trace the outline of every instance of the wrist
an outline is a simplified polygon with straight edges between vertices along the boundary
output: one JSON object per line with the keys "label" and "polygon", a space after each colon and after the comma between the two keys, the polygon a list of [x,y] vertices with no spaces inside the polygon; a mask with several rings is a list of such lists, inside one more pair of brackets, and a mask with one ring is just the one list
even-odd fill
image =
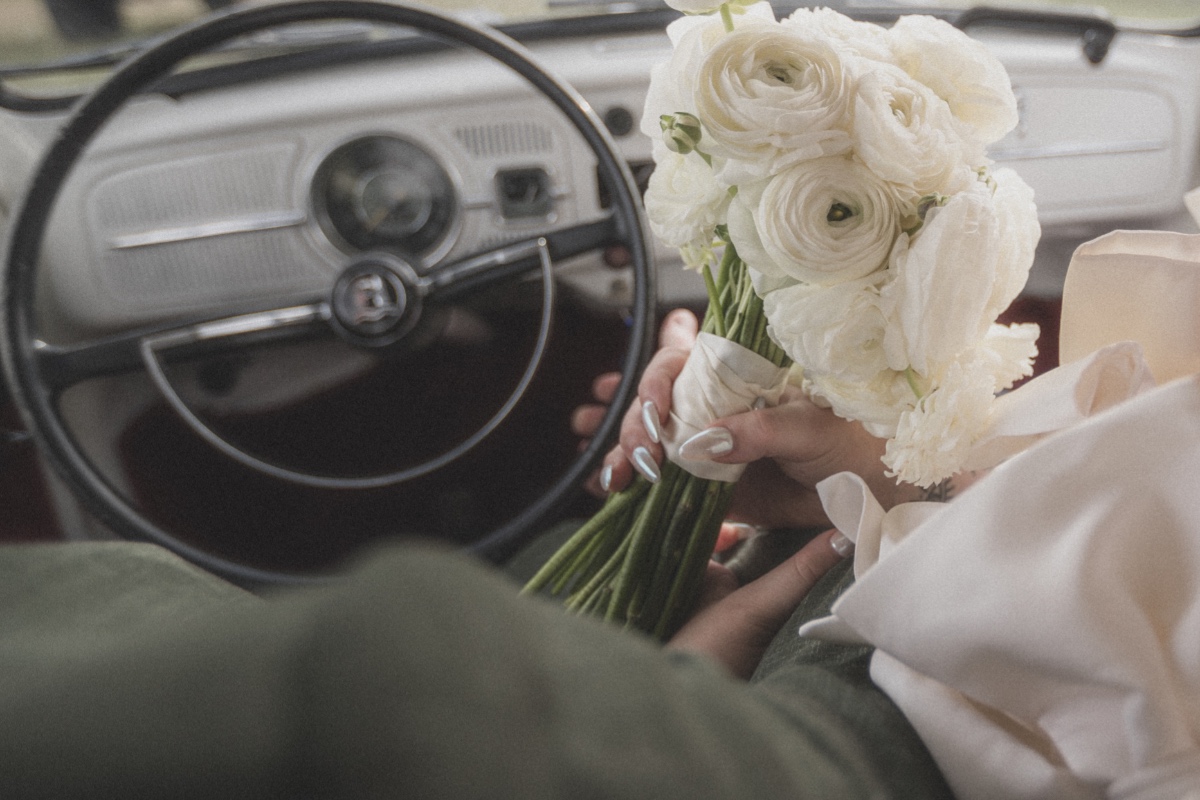
{"label": "wrist", "polygon": [[951,476],[936,484],[926,487],[922,487],[906,483],[897,483],[892,495],[893,505],[910,502],[948,502],[959,495],[987,474],[987,471],[962,471]]}

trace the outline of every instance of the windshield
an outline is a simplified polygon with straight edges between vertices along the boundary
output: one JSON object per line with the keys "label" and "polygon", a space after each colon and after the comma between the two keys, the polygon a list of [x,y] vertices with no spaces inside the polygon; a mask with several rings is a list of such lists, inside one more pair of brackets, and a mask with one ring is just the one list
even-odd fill
{"label": "windshield", "polygon": [[[213,10],[234,4],[234,0],[0,0],[0,69],[51,63],[75,55],[102,51],[143,39],[196,19]],[[1049,10],[1071,13],[1097,13],[1125,26],[1158,29],[1200,26],[1200,11],[1195,0],[988,0],[986,6],[1025,10]],[[637,8],[662,8],[661,0],[424,0],[423,5],[466,16],[476,21],[497,24],[555,17],[624,13]],[[957,12],[978,4],[965,0],[823,0],[812,5],[826,5],[851,13],[858,8]],[[264,2],[268,0],[242,0],[246,3]]]}

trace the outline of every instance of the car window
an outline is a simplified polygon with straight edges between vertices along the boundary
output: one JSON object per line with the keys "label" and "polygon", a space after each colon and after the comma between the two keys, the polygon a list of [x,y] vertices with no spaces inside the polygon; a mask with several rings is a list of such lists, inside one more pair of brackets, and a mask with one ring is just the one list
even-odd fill
{"label": "car window", "polygon": [[[259,4],[276,0],[162,0],[3,0],[0,4],[0,76],[11,89],[27,97],[69,98],[90,88],[107,74],[117,57],[137,43],[231,5]],[[1159,30],[1182,30],[1200,27],[1200,7],[1192,0],[989,0],[986,4],[959,0],[772,0],[782,15],[802,5],[826,5],[853,15],[856,11],[877,19],[901,13],[917,12],[943,14],[951,19],[970,8],[985,6],[1020,12],[1050,11],[1059,13],[1100,15],[1126,27]],[[424,5],[486,23],[520,22],[555,17],[624,14],[632,10],[665,9],[665,0],[424,0]],[[34,72],[26,67],[71,64],[72,69]]]}
{"label": "car window", "polygon": [[[143,38],[197,18],[211,10],[231,5],[236,0],[5,0],[0,5],[0,67],[41,62],[68,54]],[[986,6],[1014,9],[1106,14],[1122,24],[1136,26],[1188,27],[1200,24],[1200,10],[1194,0],[989,0]],[[425,0],[425,5],[491,23],[573,14],[623,13],[635,8],[662,5],[659,0],[440,0]],[[980,4],[966,0],[824,0],[820,3],[844,10],[888,8],[954,12]],[[266,2],[270,0],[242,0],[243,4]]]}
{"label": "car window", "polygon": [[895,0],[897,5],[942,8],[954,10],[961,10],[978,5],[1022,11],[1048,11],[1064,13],[1084,13],[1106,15],[1121,25],[1132,27],[1174,28],[1196,26],[1200,21],[1200,6],[1193,0],[993,0],[985,4],[958,0]]}

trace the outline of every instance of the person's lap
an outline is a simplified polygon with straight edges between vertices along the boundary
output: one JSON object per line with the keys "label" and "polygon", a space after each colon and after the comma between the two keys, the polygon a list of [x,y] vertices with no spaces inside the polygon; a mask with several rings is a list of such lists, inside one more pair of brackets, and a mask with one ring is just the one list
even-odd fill
{"label": "person's lap", "polygon": [[[258,598],[214,578],[147,544],[21,546],[0,551],[0,642],[0,797],[162,796],[672,797],[949,797],[938,771],[902,715],[866,677],[868,652],[800,642],[791,623],[778,638],[751,685],[734,680],[700,657],[667,652],[648,640],[566,614],[550,601],[518,597],[516,581],[459,553],[409,543],[366,555],[332,585]],[[819,613],[848,579],[845,571],[828,577],[797,614]]]}

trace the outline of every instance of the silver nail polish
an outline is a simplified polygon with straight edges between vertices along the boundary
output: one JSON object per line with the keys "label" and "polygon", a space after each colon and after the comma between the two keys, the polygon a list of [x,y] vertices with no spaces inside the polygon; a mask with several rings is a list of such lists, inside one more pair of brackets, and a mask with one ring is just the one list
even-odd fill
{"label": "silver nail polish", "polygon": [[717,427],[704,430],[694,435],[680,445],[679,454],[682,458],[690,460],[705,460],[731,452],[734,448],[732,433],[727,428]]}
{"label": "silver nail polish", "polygon": [[648,480],[652,483],[656,483],[660,480],[661,476],[660,470],[651,455],[648,449],[644,447],[638,447],[633,450],[632,456],[635,468]]}
{"label": "silver nail polish", "polygon": [[655,403],[648,400],[643,404],[641,414],[644,428],[652,442],[657,443],[661,442],[661,432],[658,413]]}
{"label": "silver nail polish", "polygon": [[599,481],[601,488],[606,492],[610,492],[613,474],[613,466],[610,464],[606,464],[603,468],[600,474]]}
{"label": "silver nail polish", "polygon": [[759,396],[754,401],[752,405],[752,410],[760,410],[767,407],[767,401],[765,397]]}
{"label": "silver nail polish", "polygon": [[849,538],[839,531],[836,531],[830,540],[831,546],[837,554],[843,558],[847,558],[853,554],[856,545]]}

